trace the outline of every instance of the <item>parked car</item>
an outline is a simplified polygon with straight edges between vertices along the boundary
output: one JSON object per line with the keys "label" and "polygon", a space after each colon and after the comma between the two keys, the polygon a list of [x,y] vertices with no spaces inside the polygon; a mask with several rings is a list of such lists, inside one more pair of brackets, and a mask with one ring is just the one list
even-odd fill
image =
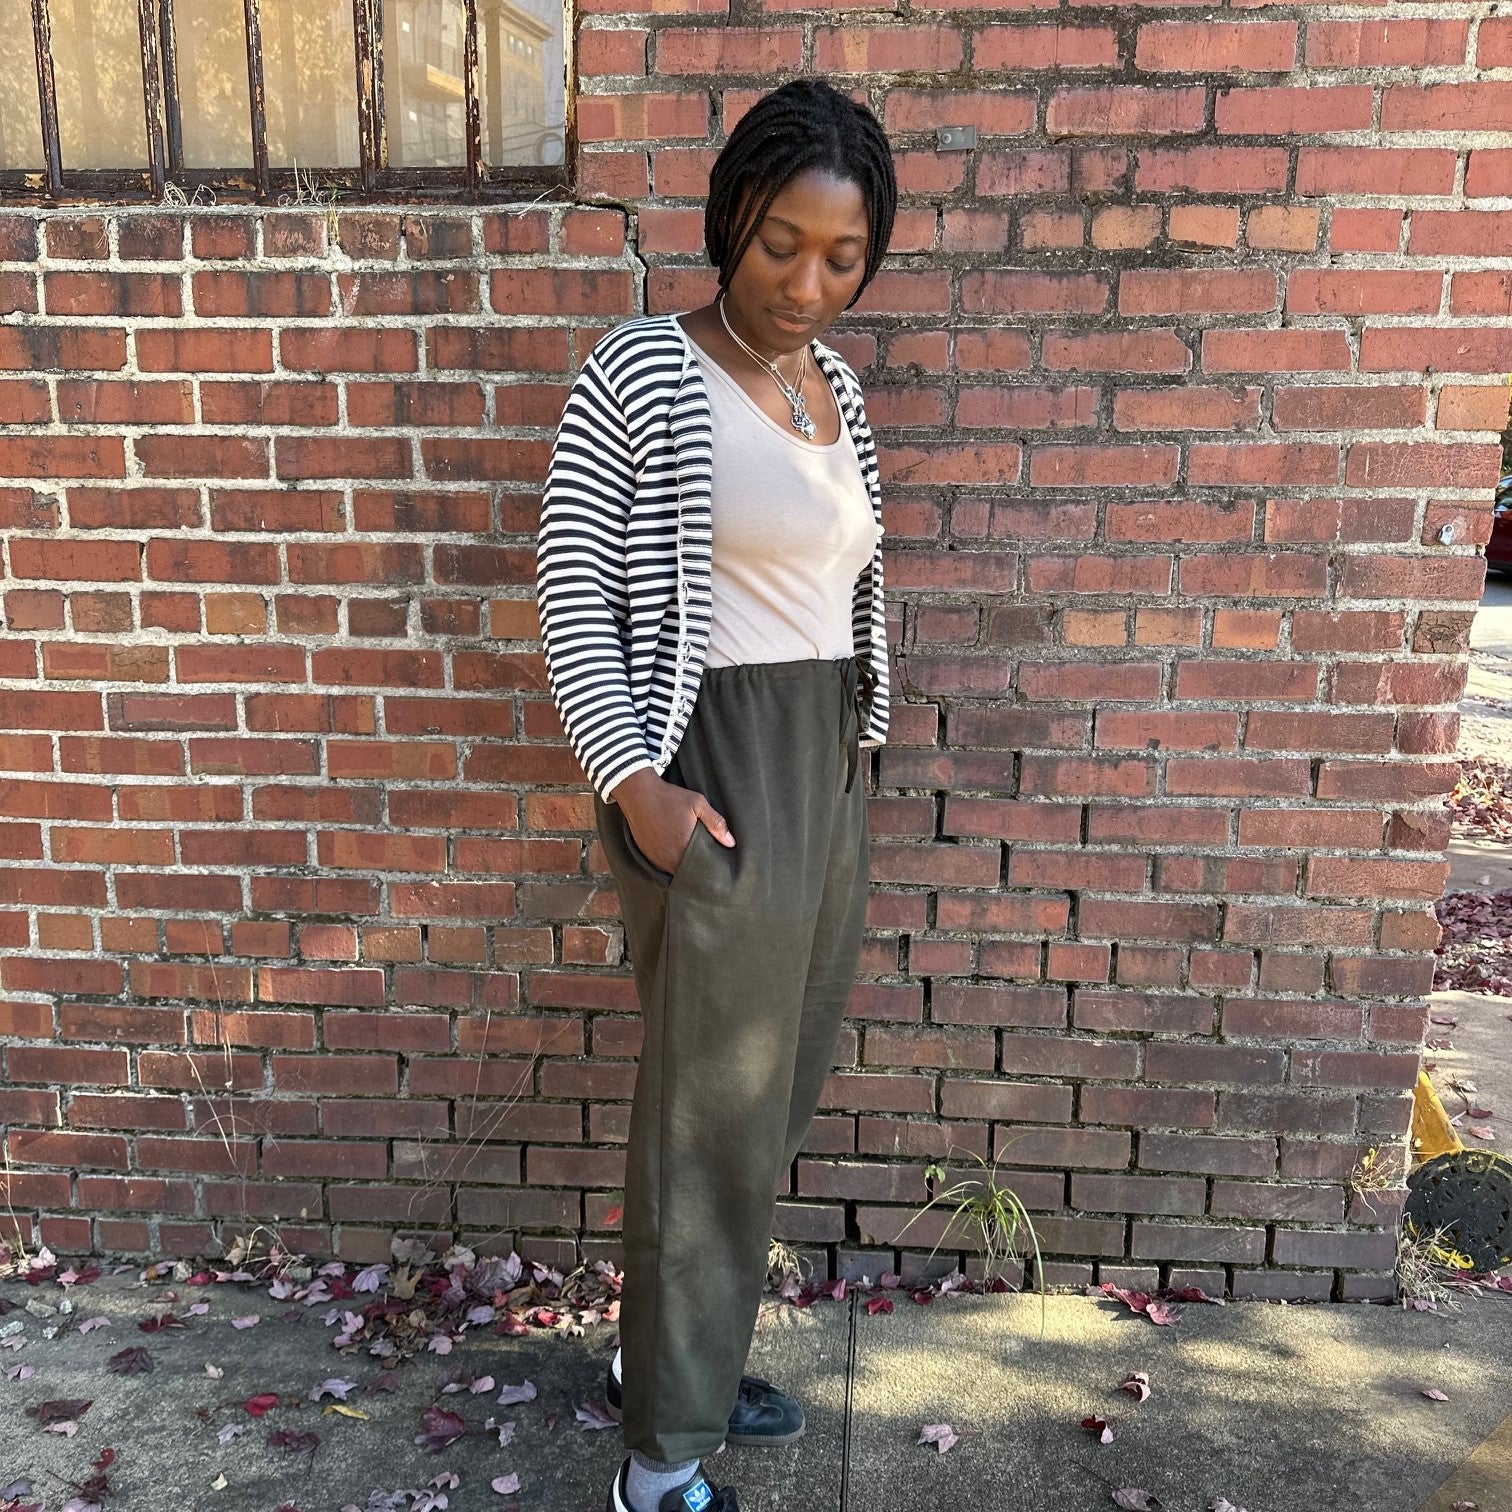
{"label": "parked car", "polygon": [[1492,533],[1486,549],[1488,570],[1512,578],[1512,472],[1500,477],[1495,496]]}

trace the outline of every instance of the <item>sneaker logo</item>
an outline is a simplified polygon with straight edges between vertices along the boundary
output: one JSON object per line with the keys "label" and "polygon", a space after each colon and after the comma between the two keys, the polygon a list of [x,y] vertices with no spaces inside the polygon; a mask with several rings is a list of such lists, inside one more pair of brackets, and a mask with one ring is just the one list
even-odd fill
{"label": "sneaker logo", "polygon": [[683,1500],[691,1512],[700,1512],[712,1503],[712,1494],[705,1480],[699,1480],[696,1484],[683,1493]]}

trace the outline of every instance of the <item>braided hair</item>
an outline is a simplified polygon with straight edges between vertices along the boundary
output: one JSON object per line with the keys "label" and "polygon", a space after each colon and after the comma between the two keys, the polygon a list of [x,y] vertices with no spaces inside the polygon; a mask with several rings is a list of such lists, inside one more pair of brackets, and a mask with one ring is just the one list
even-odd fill
{"label": "braided hair", "polygon": [[[710,261],[720,271],[719,290],[723,293],[774,198],[792,178],[809,169],[820,169],[861,188],[869,223],[865,273],[848,310],[876,275],[890,240],[896,211],[897,185],[889,140],[873,112],[821,78],[795,78],[762,96],[733,128],[711,171],[705,214],[705,242]],[[754,191],[743,226],[734,223],[746,191]]]}

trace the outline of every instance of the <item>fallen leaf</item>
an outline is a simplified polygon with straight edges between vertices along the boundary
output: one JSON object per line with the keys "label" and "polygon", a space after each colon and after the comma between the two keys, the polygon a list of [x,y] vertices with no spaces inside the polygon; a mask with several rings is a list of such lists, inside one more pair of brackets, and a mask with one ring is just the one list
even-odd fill
{"label": "fallen leaf", "polygon": [[260,1321],[260,1315],[247,1315],[232,1319],[232,1328],[239,1330],[244,1330],[256,1326]]}
{"label": "fallen leaf", "polygon": [[1105,1419],[1095,1416],[1084,1417],[1081,1421],[1081,1426],[1098,1437],[1099,1441],[1104,1444],[1112,1442],[1113,1438],[1111,1427]]}
{"label": "fallen leaf", "polygon": [[170,1313],[163,1313],[138,1322],[138,1329],[146,1333],[151,1333],[171,1328],[182,1328],[186,1326],[182,1321]]}
{"label": "fallen leaf", "polygon": [[537,1389],[531,1381],[526,1380],[518,1386],[505,1385],[497,1400],[499,1405],[508,1406],[530,1401],[537,1397]]}
{"label": "fallen leaf", "polygon": [[958,1442],[958,1436],[950,1425],[943,1423],[924,1427],[921,1432],[918,1445],[935,1444],[939,1453],[944,1454]]}
{"label": "fallen leaf", "polygon": [[269,1432],[266,1442],[270,1448],[281,1448],[291,1453],[308,1453],[313,1454],[319,1442],[319,1436],[312,1432],[300,1432],[291,1428],[283,1428]]}
{"label": "fallen leaf", "polygon": [[26,1408],[25,1412],[43,1426],[49,1426],[63,1422],[74,1422],[87,1413],[92,1404],[92,1400],[70,1399],[54,1399]]}
{"label": "fallen leaf", "polygon": [[108,1325],[109,1321],[108,1317],[101,1315],[84,1320],[78,1326],[78,1332],[82,1335],[86,1335],[93,1331]]}
{"label": "fallen leaf", "polygon": [[246,1424],[225,1424],[217,1432],[218,1441],[223,1447],[237,1437],[246,1432]]}
{"label": "fallen leaf", "polygon": [[1450,1399],[1442,1391],[1436,1388],[1423,1388],[1421,1394],[1436,1401],[1441,1401],[1446,1402]]}
{"label": "fallen leaf", "polygon": [[1116,1505],[1128,1512],[1155,1512],[1164,1505],[1152,1494],[1141,1489],[1126,1488],[1113,1491],[1113,1499]]}
{"label": "fallen leaf", "polygon": [[866,1310],[869,1315],[875,1315],[879,1313],[891,1313],[895,1310],[893,1300],[889,1297],[874,1295],[867,1300]]}
{"label": "fallen leaf", "polygon": [[228,1483],[224,1473],[218,1473],[212,1482],[210,1482],[210,1489],[218,1491],[225,1489]]}
{"label": "fallen leaf", "polygon": [[518,1473],[513,1472],[505,1476],[494,1478],[491,1482],[491,1489],[501,1495],[509,1495],[516,1494],[520,1489],[520,1481]]}
{"label": "fallen leaf", "polygon": [[374,1292],[388,1279],[389,1269],[388,1264],[375,1264],[361,1270],[351,1283],[355,1292]]}
{"label": "fallen leaf", "polygon": [[593,1430],[616,1427],[616,1420],[611,1417],[604,1408],[592,1401],[587,1401],[576,1408],[576,1420],[583,1424],[586,1429]]}
{"label": "fallen leaf", "polygon": [[467,1433],[466,1421],[459,1415],[433,1404],[425,1409],[422,1415],[422,1432],[415,1436],[415,1443],[423,1445],[432,1452],[437,1453]]}
{"label": "fallen leaf", "polygon": [[205,1374],[212,1379],[221,1379],[224,1373],[222,1368],[210,1363],[206,1363],[204,1367]]}
{"label": "fallen leaf", "polygon": [[1127,1391],[1136,1396],[1141,1403],[1149,1398],[1150,1392],[1148,1373],[1142,1371],[1135,1371],[1121,1384],[1119,1389]]}
{"label": "fallen leaf", "polygon": [[324,1409],[322,1415],[338,1414],[345,1417],[365,1421],[371,1420],[371,1415],[356,1408],[340,1403],[330,1403]]}
{"label": "fallen leaf", "polygon": [[249,1398],[243,1403],[245,1410],[255,1418],[262,1418],[269,1410],[278,1405],[279,1397],[273,1393],[262,1393]]}
{"label": "fallen leaf", "polygon": [[124,1349],[111,1357],[107,1362],[107,1369],[113,1373],[124,1375],[132,1375],[152,1372],[156,1366],[148,1350],[144,1347],[137,1346]]}
{"label": "fallen leaf", "polygon": [[345,1401],[347,1396],[355,1387],[356,1383],[333,1378],[326,1380],[311,1391],[310,1396],[312,1400],[318,1401],[325,1395],[330,1395],[338,1401]]}

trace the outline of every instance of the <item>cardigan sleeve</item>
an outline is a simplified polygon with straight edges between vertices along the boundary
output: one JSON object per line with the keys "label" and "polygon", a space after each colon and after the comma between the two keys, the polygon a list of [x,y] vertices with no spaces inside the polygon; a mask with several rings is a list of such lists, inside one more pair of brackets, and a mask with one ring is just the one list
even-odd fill
{"label": "cardigan sleeve", "polygon": [[625,540],[636,487],[636,473],[622,403],[591,352],[570,390],[551,453],[541,506],[536,565],[538,616],[549,687],[570,744],[590,782],[606,802],[619,782],[636,770],[654,764],[631,692],[626,646],[629,603]]}

